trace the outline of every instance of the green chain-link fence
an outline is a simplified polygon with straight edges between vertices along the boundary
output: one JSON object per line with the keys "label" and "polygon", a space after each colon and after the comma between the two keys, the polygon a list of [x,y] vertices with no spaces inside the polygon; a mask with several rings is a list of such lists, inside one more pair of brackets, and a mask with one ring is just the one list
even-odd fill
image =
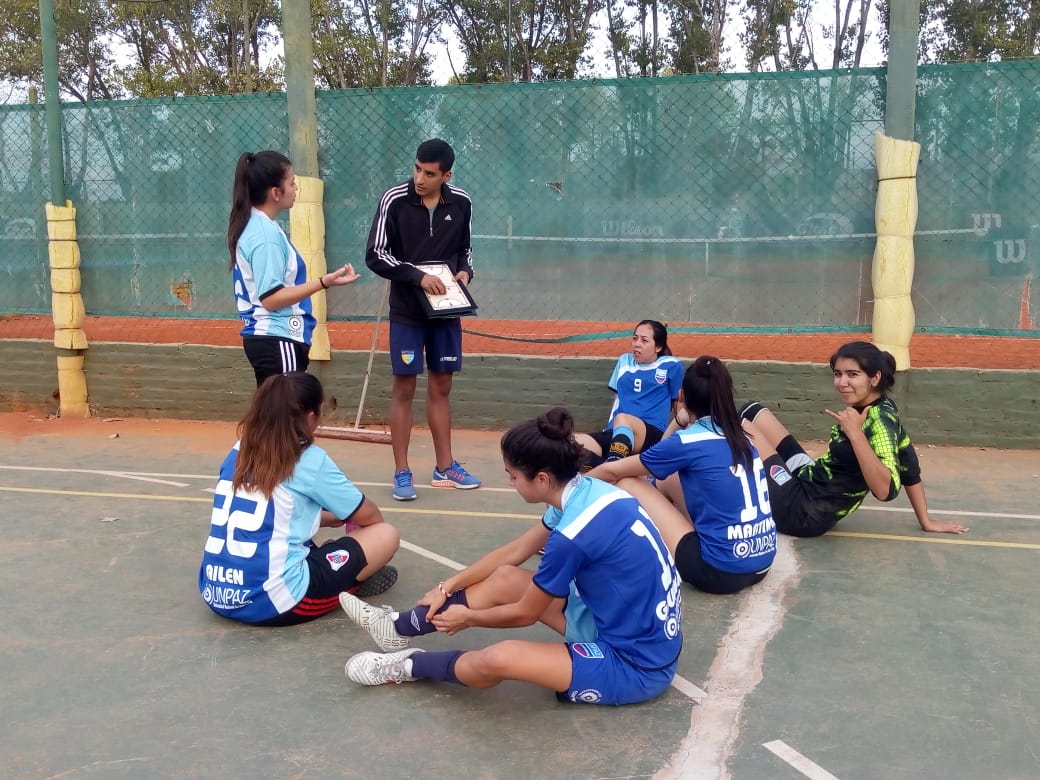
{"label": "green chain-link fence", "polygon": [[[651,316],[672,323],[761,326],[778,332],[827,326],[864,328],[870,324],[874,197],[873,133],[883,129],[884,70],[864,69],[844,72],[717,75],[661,79],[322,92],[318,94],[319,161],[325,186],[328,261],[362,266],[368,228],[381,190],[409,176],[416,144],[425,137],[442,136],[456,147],[455,179],[474,199],[475,286],[481,315],[498,319],[632,321]],[[285,96],[266,95],[64,106],[67,194],[76,203],[83,260],[83,296],[89,313],[234,318],[224,238],[234,163],[241,150],[288,149]],[[914,297],[919,326],[963,332],[1022,331],[1021,298],[1040,245],[1040,62],[923,67],[919,72],[917,136],[923,147],[918,179],[920,210]],[[0,271],[0,312],[45,312],[50,308],[42,202],[48,197],[42,107],[0,107]],[[368,272],[362,282],[330,294],[330,319],[372,318],[382,301],[381,282]]]}

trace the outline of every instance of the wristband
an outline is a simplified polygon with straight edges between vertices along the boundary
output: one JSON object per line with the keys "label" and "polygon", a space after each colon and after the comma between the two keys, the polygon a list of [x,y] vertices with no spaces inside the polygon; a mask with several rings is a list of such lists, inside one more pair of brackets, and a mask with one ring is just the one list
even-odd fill
{"label": "wristband", "polygon": [[446,599],[451,597],[454,593],[451,591],[447,591],[444,587],[444,581],[438,583],[438,588],[441,593]]}
{"label": "wristband", "polygon": [[319,277],[319,282],[322,288],[326,290],[328,289],[328,287],[324,282],[324,280],[323,275]]}

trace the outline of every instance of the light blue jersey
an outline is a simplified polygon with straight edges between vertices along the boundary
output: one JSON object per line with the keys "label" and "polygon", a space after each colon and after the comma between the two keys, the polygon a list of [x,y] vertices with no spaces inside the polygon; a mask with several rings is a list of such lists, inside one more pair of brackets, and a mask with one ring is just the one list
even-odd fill
{"label": "light blue jersey", "polygon": [[270,312],[261,304],[261,298],[284,287],[299,286],[307,281],[307,271],[302,258],[277,223],[255,207],[247,224],[236,245],[236,262],[233,272],[234,291],[239,315],[244,323],[241,336],[269,336],[287,339],[309,345],[315,324],[309,295],[298,303]]}
{"label": "light blue jersey", "polygon": [[625,353],[618,359],[608,384],[617,394],[606,427],[612,429],[614,417],[619,413],[630,414],[663,431],[667,427],[671,414],[672,406],[682,386],[684,371],[681,361],[673,356],[660,356],[650,364],[639,364],[631,353]]}
{"label": "light blue jersey", "polygon": [[[533,582],[546,593],[556,597],[568,597],[568,609],[574,596],[580,600],[587,614],[578,614],[574,635],[585,638],[571,640],[571,614],[567,614],[568,641],[595,641],[609,645],[624,661],[642,670],[663,669],[674,663],[681,650],[681,582],[668,549],[643,507],[627,492],[594,478],[578,476],[563,489],[562,510],[550,507],[542,519],[551,532]],[[595,637],[583,621],[590,620],[595,629]]]}
{"label": "light blue jersey", "polygon": [[749,574],[768,569],[773,561],[776,549],[776,527],[772,516],[764,467],[757,451],[752,446],[753,460],[751,472],[743,465],[734,467],[732,451],[724,436],[714,425],[710,417],[703,417],[637,456],[649,473],[659,480],[678,472],[685,503],[699,538],[703,560],[720,571],[735,574]]}
{"label": "light blue jersey", "polygon": [[260,492],[242,488],[232,493],[232,484],[239,448],[237,442],[222,464],[213,502],[210,533],[206,543],[199,575],[199,586],[203,599],[217,613],[247,623],[262,622],[289,611],[305,597],[310,581],[306,544],[318,530],[323,506],[339,518],[347,518],[358,509],[365,498],[320,447],[313,444],[304,450],[291,476],[274,490],[269,500]]}

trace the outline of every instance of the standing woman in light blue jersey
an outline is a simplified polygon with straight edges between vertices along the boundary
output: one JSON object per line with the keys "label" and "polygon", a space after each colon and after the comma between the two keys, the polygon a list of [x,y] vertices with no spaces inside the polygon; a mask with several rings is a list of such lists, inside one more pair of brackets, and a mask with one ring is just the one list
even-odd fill
{"label": "standing woman in light blue jersey", "polygon": [[667,327],[655,320],[643,320],[635,327],[632,338],[632,351],[619,357],[608,383],[616,395],[605,429],[597,432],[577,434],[575,438],[587,452],[586,465],[595,465],[605,460],[617,460],[652,446],[659,441],[673,414],[683,377],[682,361],[673,356],[667,342]]}
{"label": "standing woman in light blue jersey", "polygon": [[[650,516],[629,493],[579,473],[580,448],[573,441],[573,420],[567,409],[556,408],[505,433],[500,446],[510,484],[526,502],[548,504],[541,523],[432,588],[412,610],[400,613],[376,609],[348,594],[339,599],[349,617],[368,632],[383,650],[406,647],[411,637],[436,631],[453,634],[469,627],[522,627],[540,621],[565,636],[563,642],[551,643],[509,639],[475,651],[425,652],[415,647],[387,653],[364,652],[348,660],[345,673],[353,681],[367,686],[427,679],[486,689],[506,680],[522,680],[554,691],[562,701],[617,705],[647,701],[665,692],[674,677],[681,648],[681,583],[669,553]],[[544,545],[545,550],[536,572],[520,566]]]}
{"label": "standing woman in light blue jersey", "polygon": [[[199,587],[203,600],[216,614],[250,624],[279,627],[307,622],[336,609],[340,592],[351,590],[371,595],[384,591],[395,583],[398,571],[387,564],[400,545],[397,529],[384,522],[379,508],[365,497],[313,440],[320,420],[324,394],[319,379],[303,371],[270,376],[255,392],[250,408],[238,426],[240,438],[223,462],[213,504],[210,529],[199,573]],[[321,527],[344,527],[345,522],[357,526],[343,536],[318,545],[311,540]]]}
{"label": "standing woman in light blue jersey", "polygon": [[274,219],[279,213],[292,207],[296,198],[297,186],[290,160],[278,152],[269,150],[241,155],[236,166],[227,239],[238,313],[244,324],[241,331],[245,353],[254,370],[257,386],[272,374],[306,370],[309,364],[309,350],[315,322],[310,296],[329,287],[350,284],[359,278],[350,263],[309,282],[302,257]]}
{"label": "standing woman in light blue jersey", "polygon": [[[701,356],[686,371],[680,398],[682,405],[675,420],[668,426],[666,439],[639,454],[619,461],[604,463],[589,474],[614,483],[634,494],[651,514],[674,557],[681,577],[699,590],[720,594],[733,594],[764,579],[775,557],[776,535],[762,459],[744,432],[734,403],[732,378],[723,362],[713,356]],[[648,474],[658,480],[659,493],[642,478]]]}

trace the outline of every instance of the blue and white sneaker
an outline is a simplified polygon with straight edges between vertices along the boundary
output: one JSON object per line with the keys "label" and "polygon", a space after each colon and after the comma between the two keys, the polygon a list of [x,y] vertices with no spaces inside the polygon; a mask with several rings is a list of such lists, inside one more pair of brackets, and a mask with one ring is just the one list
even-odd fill
{"label": "blue and white sneaker", "polygon": [[440,488],[454,488],[466,490],[479,488],[482,482],[476,477],[468,473],[458,462],[453,460],[449,467],[442,472],[435,468],[432,474],[431,485]]}
{"label": "blue and white sneaker", "polygon": [[417,495],[413,482],[413,476],[411,471],[406,469],[395,473],[394,478],[394,483],[392,495],[395,500],[404,501],[408,501],[416,499]]}

